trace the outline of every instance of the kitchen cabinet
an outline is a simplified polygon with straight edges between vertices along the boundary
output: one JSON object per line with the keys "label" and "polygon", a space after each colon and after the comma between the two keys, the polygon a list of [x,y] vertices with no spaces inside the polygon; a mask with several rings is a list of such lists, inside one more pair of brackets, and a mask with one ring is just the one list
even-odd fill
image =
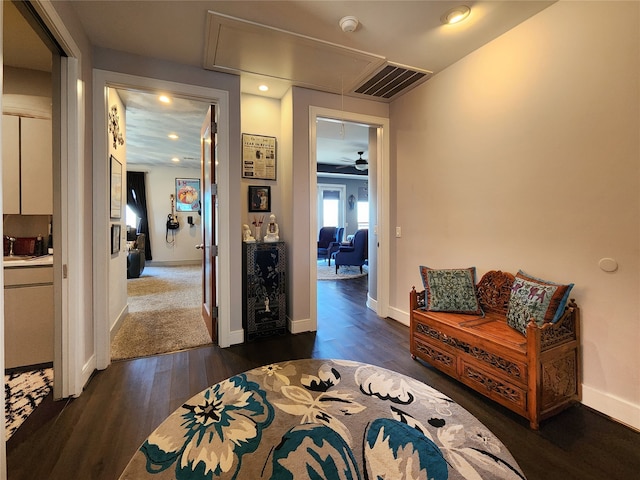
{"label": "kitchen cabinet", "polygon": [[19,116],[3,115],[2,120],[2,134],[3,196],[3,214],[20,214],[20,173]]}
{"label": "kitchen cabinet", "polygon": [[243,325],[246,340],[252,340],[257,338],[286,333],[287,329],[286,314],[286,250],[284,242],[244,242],[243,247]]}
{"label": "kitchen cabinet", "polygon": [[51,215],[53,211],[53,173],[52,150],[52,123],[50,119],[21,117],[8,115],[3,115],[2,151],[3,155],[3,214],[39,215]]}
{"label": "kitchen cabinet", "polygon": [[5,352],[5,368],[13,368],[53,362],[54,352],[54,308],[53,285],[53,269],[51,264],[34,266],[4,267],[4,276]]}

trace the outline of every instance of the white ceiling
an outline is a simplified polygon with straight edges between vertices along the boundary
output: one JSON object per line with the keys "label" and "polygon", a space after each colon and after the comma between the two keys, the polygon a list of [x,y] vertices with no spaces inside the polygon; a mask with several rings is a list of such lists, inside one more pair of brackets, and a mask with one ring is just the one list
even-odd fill
{"label": "white ceiling", "polygon": [[[95,46],[241,75],[241,92],[280,98],[293,85],[349,95],[356,84],[387,62],[435,74],[550,5],[554,1],[411,1],[390,0],[364,1],[299,0],[281,1],[203,1],[151,0],[95,1],[64,1],[77,15],[91,43]],[[182,159],[180,165],[188,166],[195,157],[199,167],[199,131],[207,106],[186,100],[174,100],[170,113],[166,106],[159,108],[155,98],[141,92],[123,92],[122,96],[127,108],[127,134],[129,162],[141,164],[167,162],[175,155]],[[356,160],[358,151],[367,151],[367,128],[329,122],[318,125],[319,162],[346,164]],[[26,53],[23,46],[38,52],[38,47],[13,38],[13,17],[5,17],[5,63],[26,68],[42,69],[42,54]],[[471,15],[462,23],[454,26],[442,24],[441,17],[447,10],[462,3],[471,7]],[[339,26],[339,20],[346,15],[356,16],[361,23],[353,33],[344,33]],[[256,90],[259,83],[267,83],[271,89],[265,94]],[[178,142],[167,139],[170,130],[181,136]],[[224,23],[226,31],[215,26]],[[32,62],[31,66],[25,64],[25,58]]]}

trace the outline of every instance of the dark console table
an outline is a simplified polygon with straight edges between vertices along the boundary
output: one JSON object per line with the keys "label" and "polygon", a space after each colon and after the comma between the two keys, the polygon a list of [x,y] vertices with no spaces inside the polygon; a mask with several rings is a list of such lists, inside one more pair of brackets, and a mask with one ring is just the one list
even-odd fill
{"label": "dark console table", "polygon": [[284,242],[245,242],[243,246],[243,324],[246,341],[268,336],[287,333],[286,317],[286,250]]}

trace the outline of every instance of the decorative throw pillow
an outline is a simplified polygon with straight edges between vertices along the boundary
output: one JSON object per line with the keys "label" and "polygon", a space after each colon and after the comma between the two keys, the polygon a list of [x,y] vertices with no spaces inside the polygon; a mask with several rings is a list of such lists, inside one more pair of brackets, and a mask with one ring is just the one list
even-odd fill
{"label": "decorative throw pillow", "polygon": [[429,311],[436,311],[479,315],[483,313],[477,298],[475,281],[476,275],[475,267],[460,269],[446,269],[436,270],[421,265],[420,270],[425,290],[425,309]]}
{"label": "decorative throw pillow", "polygon": [[510,297],[507,313],[507,324],[526,335],[527,323],[533,318],[540,327],[546,322],[556,323],[562,315],[571,290],[575,284],[562,285],[530,276],[520,270],[515,278]]}

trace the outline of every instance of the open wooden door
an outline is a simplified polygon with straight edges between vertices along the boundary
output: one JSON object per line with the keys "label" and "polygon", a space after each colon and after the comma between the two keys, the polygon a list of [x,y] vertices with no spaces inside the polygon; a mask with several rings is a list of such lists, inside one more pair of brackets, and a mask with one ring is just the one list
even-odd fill
{"label": "open wooden door", "polygon": [[218,268],[217,239],[217,207],[216,163],[215,159],[216,151],[216,136],[217,128],[215,112],[215,106],[211,104],[201,130],[202,162],[201,228],[202,234],[202,244],[198,246],[202,251],[203,256],[202,307],[202,314],[208,331],[211,336],[213,343],[217,343],[217,272]]}

